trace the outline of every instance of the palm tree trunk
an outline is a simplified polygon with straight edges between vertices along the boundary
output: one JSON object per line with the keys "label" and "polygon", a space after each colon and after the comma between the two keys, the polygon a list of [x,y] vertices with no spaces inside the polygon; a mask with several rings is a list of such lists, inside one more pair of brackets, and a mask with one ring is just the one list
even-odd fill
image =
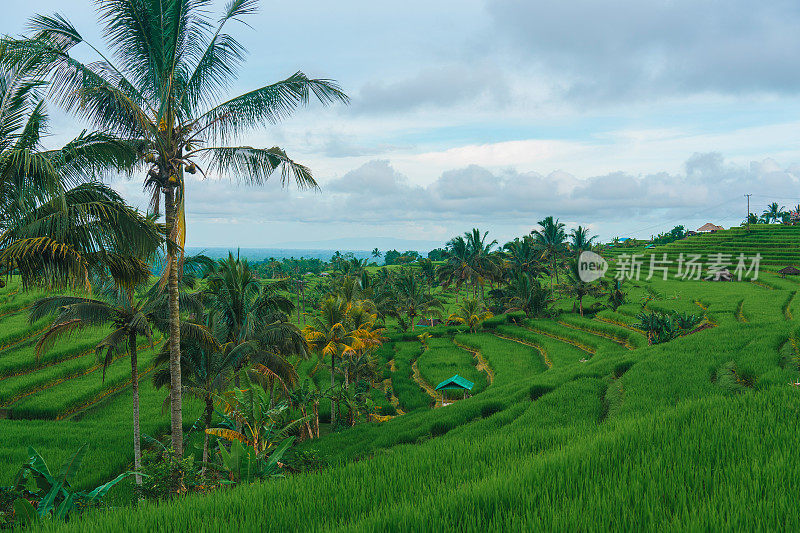
{"label": "palm tree trunk", "polygon": [[[332,394],[335,387],[335,357],[333,353],[331,355],[331,390]],[[331,396],[331,414],[330,418],[331,426],[335,425],[336,419],[336,406],[337,408],[336,400]]]}
{"label": "palm tree trunk", "polygon": [[175,202],[175,190],[169,186],[165,190],[166,230],[173,245],[167,244],[168,269],[169,267],[168,286],[170,335],[169,340],[170,360],[169,364],[170,372],[170,396],[171,436],[172,448],[177,457],[181,458],[183,451],[182,404],[182,391],[180,357],[180,322],[178,282],[177,219],[177,210]]}
{"label": "palm tree trunk", "polygon": [[[206,430],[210,429],[212,421],[213,409],[213,400],[211,394],[207,394],[205,400],[204,424]],[[204,436],[203,457],[202,461],[204,463],[201,469],[201,478],[205,479],[206,466],[205,465],[209,459],[209,436],[207,431]]]}
{"label": "palm tree trunk", "polygon": [[313,406],[314,416],[315,425],[314,426],[315,437],[319,439],[319,402],[315,401]]}
{"label": "palm tree trunk", "polygon": [[139,388],[138,375],[138,367],[136,338],[136,334],[130,334],[128,339],[131,364],[131,375],[133,402],[134,463],[135,477],[137,486],[142,486],[142,477],[140,473],[142,465],[141,460],[140,425]]}

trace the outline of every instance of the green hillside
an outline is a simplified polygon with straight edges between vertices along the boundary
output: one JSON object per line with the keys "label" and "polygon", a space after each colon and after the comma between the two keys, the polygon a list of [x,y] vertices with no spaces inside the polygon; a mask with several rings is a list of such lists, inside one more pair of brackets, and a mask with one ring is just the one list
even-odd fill
{"label": "green hillside", "polygon": [[751,226],[749,231],[743,227],[735,227],[710,234],[697,234],[669,244],[647,249],[640,247],[633,249],[618,247],[609,249],[609,255],[615,257],[622,253],[633,253],[649,255],[654,253],[659,260],[666,253],[669,260],[676,262],[682,252],[686,258],[690,254],[700,254],[705,261],[711,254],[726,254],[732,257],[735,267],[737,257],[742,254],[749,258],[761,253],[761,265],[774,271],[789,265],[800,266],[800,226],[756,224]]}
{"label": "green hillside", "polygon": [[[675,281],[631,282],[626,305],[589,318],[567,312],[554,319],[526,319],[520,314],[495,316],[478,334],[451,327],[427,328],[433,335],[426,349],[411,335],[395,335],[380,350],[386,376],[404,414],[383,423],[367,423],[300,445],[326,458],[332,468],[268,483],[197,495],[166,504],[142,503],[139,508],[88,514],[65,525],[44,524],[41,528],[83,531],[168,531],[228,528],[239,530],[490,530],[578,529],[582,530],[789,529],[800,526],[795,501],[800,485],[798,414],[800,395],[790,383],[798,381],[799,283],[765,273],[764,284]],[[8,362],[0,382],[0,400],[15,420],[0,420],[3,484],[24,458],[27,445],[35,446],[49,462],[56,463],[82,442],[93,442],[89,460],[98,466],[75,481],[85,487],[126,469],[131,462],[129,410],[124,363],[116,363],[103,384],[79,340],[38,366],[31,362],[29,350],[36,333],[12,308],[30,301],[12,286],[3,290],[10,312],[1,319],[21,331],[16,344],[0,351],[0,363]],[[633,325],[643,304],[650,310],[701,313],[712,327],[653,347]],[[456,371],[476,382],[476,395],[439,408],[415,380],[415,370],[427,384]],[[143,431],[153,434],[166,430],[167,418],[159,412],[163,396],[143,380]],[[664,247],[682,249],[692,242],[726,242],[715,234]],[[767,235],[795,236],[796,229],[757,229]],[[488,365],[492,378],[476,367],[479,355]],[[26,382],[34,392],[24,395]]]}

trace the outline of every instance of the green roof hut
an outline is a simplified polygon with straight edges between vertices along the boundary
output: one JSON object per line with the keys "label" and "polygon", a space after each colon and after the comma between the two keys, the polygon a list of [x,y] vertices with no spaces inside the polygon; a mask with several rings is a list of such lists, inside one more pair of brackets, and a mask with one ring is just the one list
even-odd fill
{"label": "green roof hut", "polygon": [[442,406],[448,405],[444,403],[444,391],[453,390],[462,390],[465,399],[469,390],[470,392],[474,386],[474,383],[457,374],[443,381],[436,386],[435,390],[440,392]]}

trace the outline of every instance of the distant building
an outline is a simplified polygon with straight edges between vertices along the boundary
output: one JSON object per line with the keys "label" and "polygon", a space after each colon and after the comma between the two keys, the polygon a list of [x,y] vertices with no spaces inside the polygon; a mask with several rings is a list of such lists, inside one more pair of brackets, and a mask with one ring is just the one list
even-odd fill
{"label": "distant building", "polygon": [[713,233],[720,230],[725,229],[710,222],[705,224],[696,230],[697,233]]}

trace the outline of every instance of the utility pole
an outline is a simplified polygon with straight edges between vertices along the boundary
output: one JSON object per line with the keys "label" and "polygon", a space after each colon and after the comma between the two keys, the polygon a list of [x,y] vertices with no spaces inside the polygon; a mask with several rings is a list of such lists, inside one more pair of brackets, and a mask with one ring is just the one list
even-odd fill
{"label": "utility pole", "polygon": [[747,231],[749,234],[750,228],[750,213],[749,206],[750,198],[753,194],[746,194],[744,195],[747,199],[747,215],[746,217]]}

